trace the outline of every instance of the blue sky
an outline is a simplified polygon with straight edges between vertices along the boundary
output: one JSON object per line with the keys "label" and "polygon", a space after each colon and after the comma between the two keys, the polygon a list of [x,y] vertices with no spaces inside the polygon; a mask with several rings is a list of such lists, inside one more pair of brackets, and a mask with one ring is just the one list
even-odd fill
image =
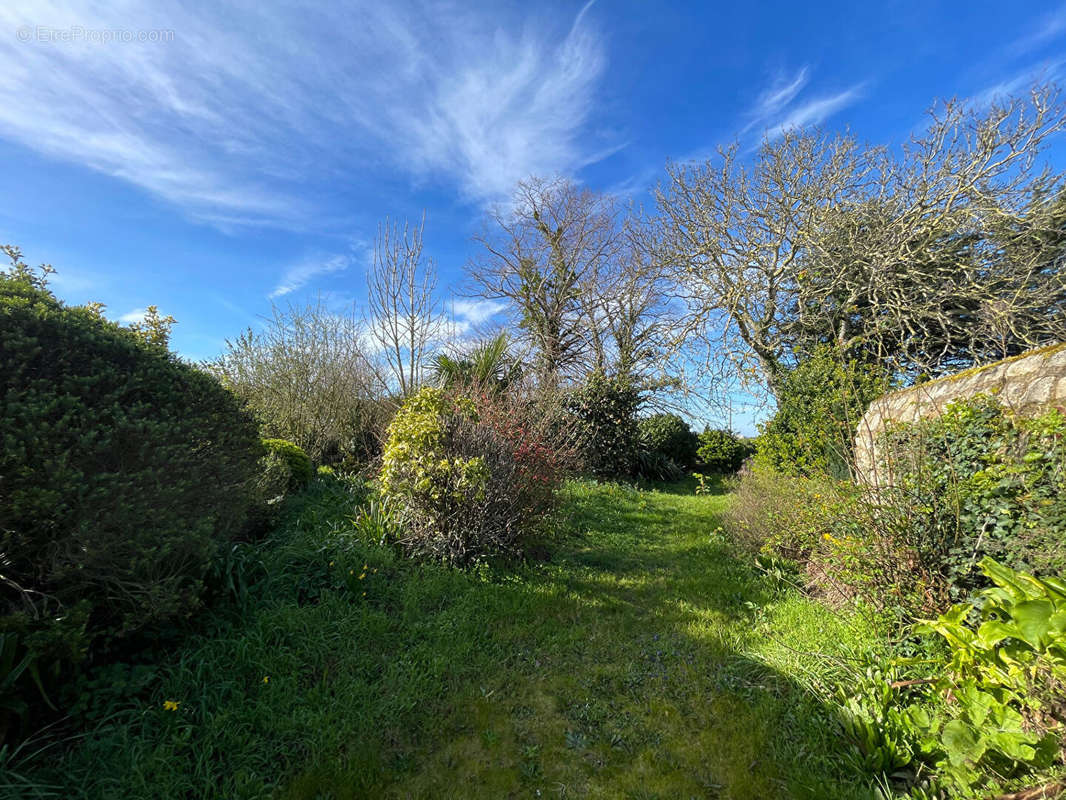
{"label": "blue sky", "polygon": [[[997,2],[681,3],[627,1],[512,3],[77,2],[8,0],[0,8],[0,156],[5,180],[0,199],[0,241],[21,246],[31,263],[50,262],[59,270],[52,286],[67,302],[103,301],[114,319],[126,317],[153,303],[179,320],[171,344],[188,358],[209,358],[277,301],[300,300],[324,291],[338,302],[362,297],[369,247],[380,219],[427,216],[425,245],[439,266],[443,294],[462,290],[462,271],[485,209],[528,174],[566,174],[593,188],[616,191],[647,202],[666,161],[698,158],[735,139],[753,147],[763,135],[794,125],[849,126],[861,139],[897,143],[921,123],[922,113],[936,96],[983,96],[1026,87],[1036,76],[1058,77],[1066,57],[1066,4]],[[455,311],[460,328],[485,315],[485,306],[459,302]]]}

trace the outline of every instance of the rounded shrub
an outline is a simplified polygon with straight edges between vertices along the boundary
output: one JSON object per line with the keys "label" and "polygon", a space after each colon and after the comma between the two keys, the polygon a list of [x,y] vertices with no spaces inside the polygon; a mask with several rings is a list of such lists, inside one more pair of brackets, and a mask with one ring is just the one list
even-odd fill
{"label": "rounded shrub", "polygon": [[578,439],[578,456],[587,470],[598,477],[609,478],[632,475],[637,468],[639,448],[639,431],[636,415],[640,402],[640,393],[632,383],[618,378],[610,378],[598,373],[590,378],[584,387],[570,394],[565,407],[574,418]]}
{"label": "rounded shrub", "polygon": [[740,438],[730,431],[718,429],[706,429],[698,438],[698,459],[708,471],[726,474],[736,472],[747,458],[752,454],[753,448],[748,442]]}
{"label": "rounded shrub", "polygon": [[269,438],[262,440],[262,445],[268,453],[275,454],[287,464],[289,471],[289,490],[297,490],[307,485],[314,476],[315,472],[309,457],[301,447],[285,439]]}
{"label": "rounded shrub", "polygon": [[66,626],[81,613],[79,653],[90,643],[103,648],[114,637],[192,612],[199,603],[203,576],[219,544],[243,531],[262,449],[256,423],[215,379],[181,360],[164,347],[102,318],[91,309],[64,306],[42,285],[14,272],[0,275],[0,495],[0,540],[4,577],[0,594],[0,625],[30,637]]}
{"label": "rounded shrub", "polygon": [[642,449],[673,462],[680,467],[685,468],[693,466],[697,455],[698,440],[697,436],[680,416],[670,413],[661,413],[639,420],[638,426],[641,445]]}
{"label": "rounded shrub", "polygon": [[520,550],[523,539],[551,509],[560,471],[551,448],[524,418],[520,407],[505,408],[505,398],[479,397],[480,404],[467,396],[426,387],[405,400],[388,429],[380,479],[382,495],[396,512],[401,530],[399,541],[408,551],[461,565],[488,553]]}

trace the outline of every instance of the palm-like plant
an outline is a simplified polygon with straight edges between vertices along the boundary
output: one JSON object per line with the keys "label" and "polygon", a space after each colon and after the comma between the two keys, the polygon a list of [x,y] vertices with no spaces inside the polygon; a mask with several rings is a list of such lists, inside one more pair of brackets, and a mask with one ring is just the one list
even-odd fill
{"label": "palm-like plant", "polygon": [[476,386],[503,393],[521,377],[521,367],[510,354],[507,333],[502,333],[477,346],[466,354],[453,356],[439,353],[433,360],[431,366],[437,384],[442,388],[451,388]]}

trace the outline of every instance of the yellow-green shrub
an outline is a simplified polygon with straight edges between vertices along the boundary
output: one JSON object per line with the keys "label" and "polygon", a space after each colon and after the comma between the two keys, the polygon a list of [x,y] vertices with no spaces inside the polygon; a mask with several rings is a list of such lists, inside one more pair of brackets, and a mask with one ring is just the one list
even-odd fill
{"label": "yellow-green shrub", "polygon": [[507,398],[486,395],[479,398],[480,410],[471,398],[427,387],[406,400],[389,426],[380,479],[383,497],[392,505],[402,530],[397,539],[411,552],[460,564],[490,552],[518,550],[523,537],[535,527],[552,505],[559,470],[552,462],[550,449],[533,433],[535,427],[523,425],[521,408],[515,405],[504,412],[500,407]]}
{"label": "yellow-green shrub", "polygon": [[270,438],[261,441],[268,453],[275,454],[285,462],[288,467],[290,475],[288,489],[297,490],[307,485],[314,476],[314,470],[310,459],[303,449],[297,445],[285,439]]}

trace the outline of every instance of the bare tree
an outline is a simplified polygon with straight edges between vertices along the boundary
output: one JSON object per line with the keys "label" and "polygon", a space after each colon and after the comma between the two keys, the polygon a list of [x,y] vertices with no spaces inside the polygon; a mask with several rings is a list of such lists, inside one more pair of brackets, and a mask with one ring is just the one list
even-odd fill
{"label": "bare tree", "polygon": [[204,366],[246,402],[262,422],[267,435],[289,439],[304,448],[316,462],[361,461],[375,448],[374,438],[380,425],[381,411],[370,366],[362,350],[363,327],[352,314],[338,314],[320,301],[302,306],[275,307],[260,331],[248,330],[233,340],[227,340],[225,353]]}
{"label": "bare tree", "polygon": [[546,387],[556,387],[562,379],[572,375],[591,350],[603,353],[603,321],[592,314],[583,293],[617,248],[617,209],[612,198],[592,192],[563,179],[547,180],[533,178],[518,185],[511,208],[494,210],[489,219],[489,230],[476,238],[485,252],[467,265],[480,296],[510,302],[519,328],[525,332],[535,353],[537,376]]}
{"label": "bare tree", "polygon": [[671,297],[668,276],[658,257],[659,248],[655,239],[656,229],[640,214],[632,208],[619,226],[616,236],[618,242],[609,259],[605,259],[586,283],[583,292],[586,302],[590,328],[595,332],[595,368],[608,374],[616,375],[648,389],[660,388],[677,382],[676,365],[672,358],[681,342],[677,336],[678,310]]}
{"label": "bare tree", "polygon": [[1058,266],[1061,258],[1062,176],[1035,166],[1041,147],[1066,124],[1056,88],[1036,87],[1027,98],[1008,99],[984,109],[954,100],[933,108],[927,131],[894,154],[885,148],[860,146],[853,137],[794,131],[765,144],[752,165],[743,164],[736,146],[721,151],[718,163],[670,166],[668,183],[658,191],[665,259],[689,308],[691,325],[750,377],[763,380],[773,389],[786,369],[819,344],[834,344],[850,355],[878,362],[897,375],[931,374],[989,360],[1066,335],[1066,277]]}
{"label": "bare tree", "polygon": [[437,283],[435,264],[423,256],[423,236],[425,215],[416,227],[405,221],[402,227],[386,221],[379,226],[374,246],[372,267],[368,273],[368,288],[369,332],[381,352],[386,367],[381,379],[387,390],[397,389],[402,396],[407,396],[421,385],[424,360],[440,324],[439,306],[434,294]]}

